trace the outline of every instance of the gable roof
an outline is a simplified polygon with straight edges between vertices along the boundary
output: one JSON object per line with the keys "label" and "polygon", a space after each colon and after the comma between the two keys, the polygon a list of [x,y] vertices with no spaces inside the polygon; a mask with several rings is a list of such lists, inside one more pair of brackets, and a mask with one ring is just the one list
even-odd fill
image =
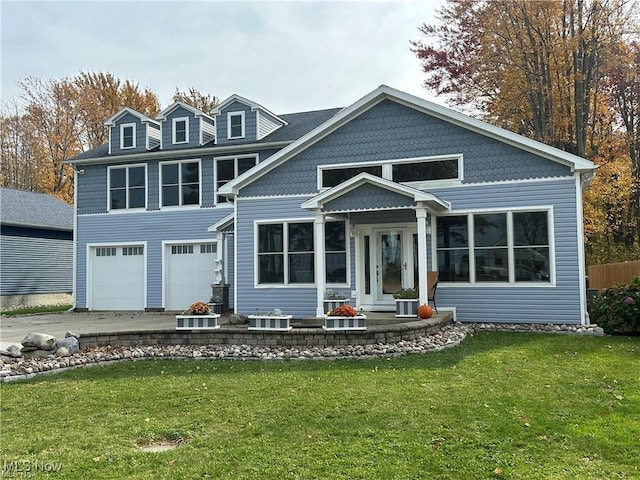
{"label": "gable roof", "polygon": [[302,203],[301,207],[307,209],[315,209],[322,208],[325,204],[334,200],[364,185],[369,185],[402,195],[406,196],[419,204],[421,203],[430,210],[436,212],[445,212],[450,210],[451,204],[441,199],[434,195],[412,187],[404,185],[364,172],[343,182],[336,186],[326,190],[321,193]]}
{"label": "gable roof", "polygon": [[104,126],[110,127],[114,126],[118,119],[128,113],[140,118],[141,121],[151,123],[159,127],[158,123],[145,115],[132,109],[128,107],[124,107],[104,122]]}
{"label": "gable roof", "polygon": [[266,113],[286,125],[287,123],[286,121],[272,112],[256,102],[253,101],[236,94],[233,94],[215,107],[210,114],[215,115],[220,114],[225,107],[236,101],[244,104],[248,106],[253,110],[260,110]]}
{"label": "gable roof", "polygon": [[155,118],[158,120],[165,120],[168,115],[177,108],[181,107],[190,112],[196,116],[204,117],[213,121],[212,117],[204,112],[192,106],[181,101],[176,101],[171,105],[160,112]]}
{"label": "gable roof", "polygon": [[224,185],[219,193],[224,195],[233,196],[243,187],[264,175],[297,154],[309,147],[358,116],[385,100],[391,100],[452,124],[511,145],[569,167],[575,172],[591,173],[596,167],[592,162],[583,158],[517,134],[423,99],[384,85],[383,84],[348,107],[342,110],[325,122],[256,166],[256,167]]}
{"label": "gable roof", "polygon": [[1,224],[7,225],[58,230],[73,230],[73,207],[48,194],[39,193],[3,187],[0,187],[0,196]]}

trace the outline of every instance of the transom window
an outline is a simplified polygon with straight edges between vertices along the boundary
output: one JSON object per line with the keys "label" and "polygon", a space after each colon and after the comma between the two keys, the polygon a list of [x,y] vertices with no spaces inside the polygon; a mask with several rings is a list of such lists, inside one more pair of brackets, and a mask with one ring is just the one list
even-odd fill
{"label": "transom window", "polygon": [[[216,189],[218,190],[224,185],[238,176],[244,173],[256,165],[258,159],[257,155],[248,155],[250,156],[215,158]],[[223,196],[217,196],[217,203],[222,203],[229,202],[227,198]]]}
{"label": "transom window", "polygon": [[194,252],[194,248],[193,244],[185,244],[183,245],[172,245],[171,248],[171,254],[174,255],[193,254]]}
{"label": "transom window", "polygon": [[200,169],[199,160],[191,161],[169,162],[160,164],[161,170],[161,207],[173,206],[200,205]]}
{"label": "transom window", "polygon": [[[258,284],[311,284],[315,282],[315,272],[314,233],[313,222],[282,222],[284,223],[262,224],[258,225]],[[326,275],[326,282],[330,284],[346,283],[346,223],[337,221],[325,223]]]}
{"label": "transom window", "polygon": [[518,212],[480,213],[440,217],[437,218],[437,252],[439,279],[444,282],[493,283],[551,282],[551,259],[549,233],[549,215],[547,211]]}
{"label": "transom window", "polygon": [[120,124],[120,148],[123,149],[135,148],[136,144],[136,124],[133,123],[129,124]]}
{"label": "transom window", "polygon": [[173,138],[172,140],[174,144],[181,143],[188,143],[188,136],[189,120],[186,116],[182,118],[174,118],[172,122],[173,122]]}
{"label": "transom window", "polygon": [[133,209],[142,208],[146,207],[146,165],[134,165],[132,166],[120,166],[108,167],[109,183],[109,197],[108,204],[110,210]]}
{"label": "transom window", "polygon": [[245,112],[228,112],[227,117],[228,139],[236,139],[245,137]]}
{"label": "transom window", "polygon": [[435,157],[419,158],[408,160],[392,160],[376,162],[369,162],[365,164],[356,164],[332,166],[328,165],[321,167],[320,176],[320,188],[327,188],[333,187],[364,172],[399,183],[415,183],[454,180],[462,180],[462,156],[456,156],[447,158]]}
{"label": "transom window", "polygon": [[322,187],[334,187],[347,180],[356,176],[361,173],[368,173],[382,178],[382,165],[375,165],[373,166],[347,167],[343,168],[336,168],[326,169],[322,171]]}

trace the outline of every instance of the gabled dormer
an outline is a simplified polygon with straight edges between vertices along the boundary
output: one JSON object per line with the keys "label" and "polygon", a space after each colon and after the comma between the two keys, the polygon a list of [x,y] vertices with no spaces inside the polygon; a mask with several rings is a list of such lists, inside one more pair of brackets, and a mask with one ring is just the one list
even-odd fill
{"label": "gabled dormer", "polygon": [[217,144],[253,141],[260,140],[288,123],[259,104],[235,94],[219,104],[212,112],[216,120],[216,132]]}
{"label": "gabled dormer", "polygon": [[156,119],[160,121],[161,127],[161,149],[164,150],[185,148],[203,145],[215,139],[215,122],[213,118],[205,113],[183,102],[177,101],[156,116]]}
{"label": "gabled dormer", "polygon": [[160,124],[145,115],[130,108],[124,107],[110,118],[103,124],[109,128],[109,154],[140,153],[160,146]]}

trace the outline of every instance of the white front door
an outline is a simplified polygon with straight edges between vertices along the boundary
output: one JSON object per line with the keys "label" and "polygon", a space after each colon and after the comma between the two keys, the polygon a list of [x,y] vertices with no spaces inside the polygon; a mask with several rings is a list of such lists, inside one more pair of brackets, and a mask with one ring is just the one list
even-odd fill
{"label": "white front door", "polygon": [[416,237],[414,229],[404,228],[397,228],[393,229],[374,230],[372,235],[373,241],[373,248],[370,256],[373,288],[373,303],[377,305],[394,305],[393,293],[403,288],[410,288],[414,287],[416,247],[415,243]]}

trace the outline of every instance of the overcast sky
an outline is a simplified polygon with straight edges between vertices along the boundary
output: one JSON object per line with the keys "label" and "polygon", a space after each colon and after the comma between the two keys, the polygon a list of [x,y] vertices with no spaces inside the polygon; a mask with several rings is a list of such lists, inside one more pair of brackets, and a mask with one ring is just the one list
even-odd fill
{"label": "overcast sky", "polygon": [[169,105],[176,87],[186,91],[190,86],[223,99],[235,93],[255,101],[277,113],[347,106],[383,83],[415,95],[444,104],[423,87],[419,61],[411,51],[409,41],[421,38],[417,27],[424,22],[436,22],[435,12],[443,0],[412,2],[393,1],[323,2],[212,1],[192,2],[142,1],[1,1],[2,55],[1,98],[6,101],[18,93],[17,81],[29,76],[45,79],[72,77],[82,71],[110,72],[119,78],[133,80],[157,93],[163,108]]}

